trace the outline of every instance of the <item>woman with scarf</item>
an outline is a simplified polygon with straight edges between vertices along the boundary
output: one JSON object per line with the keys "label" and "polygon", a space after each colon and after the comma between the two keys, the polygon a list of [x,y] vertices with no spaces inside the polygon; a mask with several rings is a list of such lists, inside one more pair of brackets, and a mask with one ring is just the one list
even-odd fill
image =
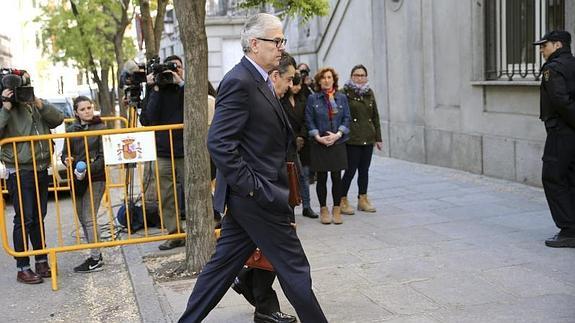
{"label": "woman with scarf", "polygon": [[[320,221],[324,224],[339,224],[343,223],[340,210],[340,204],[342,189],[341,171],[347,168],[347,152],[344,143],[348,140],[350,116],[348,101],[344,94],[337,92],[338,86],[338,75],[333,68],[327,67],[319,70],[314,77],[316,92],[308,97],[305,114],[308,133],[311,138],[310,153],[310,168],[317,173],[316,190],[320,205]],[[327,197],[327,183],[328,171],[331,175],[333,206],[331,215],[329,212],[326,201]]]}
{"label": "woman with scarf", "polygon": [[357,170],[358,174],[358,210],[366,212],[376,212],[376,210],[369,201],[367,195],[369,166],[372,158],[374,144],[378,150],[382,150],[382,141],[379,116],[374,94],[368,83],[367,70],[362,64],[353,67],[351,71],[351,78],[344,86],[344,92],[348,99],[349,103],[351,116],[350,131],[350,139],[346,142],[348,161],[348,166],[343,177],[343,192],[340,205],[342,214],[354,215],[354,210],[348,203],[347,196],[352,180]]}
{"label": "woman with scarf", "polygon": [[[83,228],[85,238],[89,244],[98,241],[100,235],[97,220],[97,214],[105,189],[105,183],[106,179],[102,140],[101,136],[87,136],[88,147],[86,152],[84,137],[69,138],[69,151],[68,142],[64,143],[61,156],[62,161],[73,170],[75,206],[77,216]],[[107,129],[99,116],[94,116],[93,102],[88,97],[80,96],[74,99],[73,106],[76,119],[73,124],[67,127],[66,133],[99,130]],[[103,262],[101,253],[99,249],[91,249],[90,257],[74,269],[75,272],[84,273],[101,270]],[[77,171],[79,161],[85,163],[86,167],[91,167],[83,172]],[[88,175],[90,175],[91,185],[89,184]],[[92,200],[94,213],[92,215],[92,204]]]}

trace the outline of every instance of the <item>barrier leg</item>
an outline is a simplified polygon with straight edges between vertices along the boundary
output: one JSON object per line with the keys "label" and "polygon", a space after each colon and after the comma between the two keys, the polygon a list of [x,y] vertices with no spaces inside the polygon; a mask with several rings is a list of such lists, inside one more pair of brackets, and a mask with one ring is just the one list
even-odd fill
{"label": "barrier leg", "polygon": [[53,292],[58,290],[57,277],[57,263],[56,252],[52,250],[49,254],[49,259],[51,271],[51,280]]}

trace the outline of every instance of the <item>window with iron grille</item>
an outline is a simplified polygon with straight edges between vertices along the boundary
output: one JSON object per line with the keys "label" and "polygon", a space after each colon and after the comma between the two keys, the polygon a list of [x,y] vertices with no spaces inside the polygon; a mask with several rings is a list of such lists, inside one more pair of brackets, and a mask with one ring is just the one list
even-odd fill
{"label": "window with iron grille", "polygon": [[563,30],[565,26],[565,5],[564,0],[485,0],[485,31],[486,67],[485,74],[487,80],[538,80],[540,76],[540,67],[544,62],[539,52],[538,46],[532,46],[533,41],[540,39],[547,32],[553,30]]}

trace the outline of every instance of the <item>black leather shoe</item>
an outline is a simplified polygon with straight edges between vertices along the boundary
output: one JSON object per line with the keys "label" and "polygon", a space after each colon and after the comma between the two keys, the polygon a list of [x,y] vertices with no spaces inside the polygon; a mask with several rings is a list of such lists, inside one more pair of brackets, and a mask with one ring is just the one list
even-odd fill
{"label": "black leather shoe", "polygon": [[309,208],[304,208],[302,214],[305,217],[314,218],[318,218],[319,216],[318,214],[313,211],[313,209]]}
{"label": "black leather shoe", "polygon": [[246,285],[237,277],[236,277],[233,284],[232,285],[232,289],[238,293],[238,294],[243,295],[246,300],[253,306],[255,307],[255,299],[252,292],[248,289]]}
{"label": "black leather shoe", "polygon": [[275,312],[268,315],[257,312],[254,313],[254,322],[257,323],[292,323],[297,322],[297,321],[296,317],[288,314],[286,314],[280,311],[276,312]]}
{"label": "black leather shoe", "polygon": [[558,233],[553,237],[549,239],[545,240],[545,245],[549,247],[558,248],[575,248],[575,237],[569,236],[565,236],[560,233]]}

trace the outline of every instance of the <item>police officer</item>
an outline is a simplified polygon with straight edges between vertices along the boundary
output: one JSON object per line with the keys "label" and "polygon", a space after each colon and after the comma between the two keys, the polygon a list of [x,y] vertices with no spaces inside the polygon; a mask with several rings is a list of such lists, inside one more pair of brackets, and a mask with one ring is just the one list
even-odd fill
{"label": "police officer", "polygon": [[545,241],[547,247],[575,247],[575,58],[570,51],[571,35],[566,31],[551,31],[538,41],[532,44],[540,46],[540,51],[546,62],[541,69],[542,80],[540,90],[540,118],[545,124],[547,135],[543,156],[542,181],[546,197],[554,222],[560,230],[555,236]]}

